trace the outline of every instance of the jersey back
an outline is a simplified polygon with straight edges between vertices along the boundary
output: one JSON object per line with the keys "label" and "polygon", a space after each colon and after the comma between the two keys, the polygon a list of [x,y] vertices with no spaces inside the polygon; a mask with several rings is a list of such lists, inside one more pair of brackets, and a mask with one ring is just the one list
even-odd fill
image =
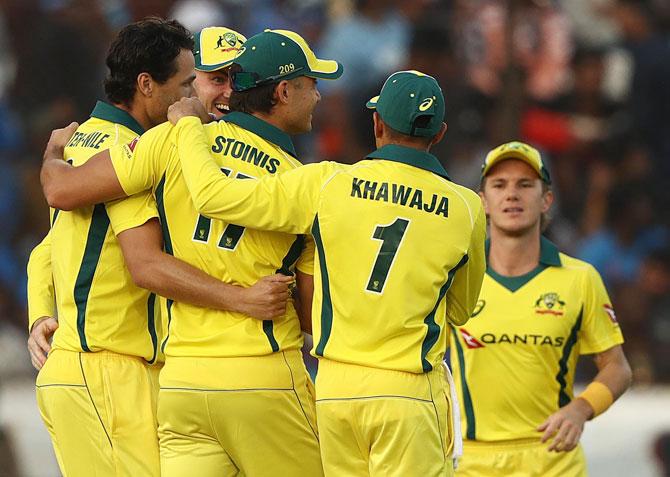
{"label": "jersey back", "polygon": [[[317,249],[315,270],[314,354],[336,361],[416,373],[427,372],[439,365],[446,351],[448,336],[447,322],[462,323],[470,316],[468,301],[474,304],[483,272],[483,238],[485,222],[479,197],[471,191],[427,170],[395,161],[374,159],[363,161],[352,167],[334,167],[331,177],[323,177],[312,231]],[[473,239],[479,232],[480,250],[473,249]],[[478,279],[468,282],[468,274],[479,275]]]}
{"label": "jersey back", "polygon": [[[284,233],[264,232],[204,217],[197,213],[183,177],[174,142],[174,129],[167,123],[146,132],[137,143],[110,150],[113,164],[124,190],[128,193],[152,188],[158,206],[166,251],[226,283],[248,287],[263,277],[281,271],[288,274],[296,267],[312,275],[312,256],[304,236]],[[293,301],[289,300],[285,316],[274,320],[257,320],[237,312],[212,310],[168,300],[168,334],[162,345],[167,356],[255,356],[302,347],[302,334]],[[246,127],[225,120],[206,125],[211,152],[223,175],[250,180],[296,168],[301,164],[291,153],[292,145],[279,146],[273,140],[284,143],[256,121]]]}

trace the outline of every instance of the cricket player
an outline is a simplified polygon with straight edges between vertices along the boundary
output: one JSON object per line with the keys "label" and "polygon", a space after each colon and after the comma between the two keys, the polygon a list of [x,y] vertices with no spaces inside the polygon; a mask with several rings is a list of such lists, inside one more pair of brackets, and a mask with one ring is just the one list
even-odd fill
{"label": "cricket player", "polygon": [[[451,359],[462,406],[461,412],[462,428],[465,437],[464,454],[457,471],[461,476],[586,476],[586,466],[579,440],[586,421],[603,413],[630,385],[631,372],[621,346],[623,339],[608,294],[598,273],[591,265],[563,254],[541,234],[544,217],[553,202],[550,178],[538,151],[529,145],[515,141],[499,146],[488,153],[482,169],[481,195],[490,225],[490,241],[487,245],[487,270],[477,306],[467,325],[456,327],[452,334]],[[580,354],[593,354],[598,370],[597,376],[579,396],[573,396],[573,382],[577,360]]]}
{"label": "cricket player", "polygon": [[[439,476],[451,474],[454,431],[450,417],[452,402],[442,361],[448,345],[449,324],[465,324],[474,308],[484,273],[485,216],[480,199],[472,191],[451,182],[437,158],[428,152],[431,146],[441,140],[446,130],[443,94],[435,79],[417,71],[401,71],[388,77],[379,95],[367,104],[374,112],[374,132],[378,149],[354,166],[326,162],[314,164],[256,181],[231,180],[221,173],[211,151],[208,127],[200,124],[197,101],[183,100],[170,108],[168,116],[176,126],[175,138],[185,179],[196,207],[203,215],[247,226],[289,233],[312,233],[316,244],[315,289],[313,305],[314,355],[320,359],[316,387],[317,414],[325,475],[334,476]],[[233,97],[252,80],[262,81],[274,73],[262,59],[263,51],[250,50],[249,45],[233,64]],[[297,70],[305,65],[292,62]]]}
{"label": "cricket player", "polygon": [[[155,295],[135,286],[134,282],[170,297],[218,308],[238,309],[240,302],[247,301],[248,290],[225,284],[163,252],[155,201],[145,193],[120,202],[101,204],[69,212],[52,209],[50,233],[34,252],[29,265],[30,349],[33,362],[41,370],[37,380],[37,393],[40,410],[52,438],[59,465],[64,475],[88,475],[92,468],[104,475],[159,475],[159,467],[155,412],[158,366],[149,366],[161,360],[159,345],[161,335],[160,316]],[[98,102],[88,121],[78,128],[65,150],[66,157],[77,166],[95,153],[118,143],[126,143],[148,128],[164,120],[171,100],[190,95],[194,72],[189,34],[180,24],[157,19],[147,19],[122,29],[106,57],[110,73],[105,85],[111,104]],[[54,318],[54,284],[59,322]],[[47,339],[55,331],[52,349]],[[268,292],[264,287],[253,300]],[[86,177],[87,184],[95,188],[95,182]],[[45,352],[51,351],[49,359],[45,359]]]}
{"label": "cricket player", "polygon": [[[162,476],[200,475],[204,476],[247,475],[322,476],[311,381],[301,360],[302,333],[293,300],[289,300],[286,313],[278,319],[258,321],[236,313],[220,313],[176,301],[172,307],[166,348],[166,363],[161,373],[158,415]],[[302,234],[265,232],[201,216],[194,207],[181,173],[172,124],[167,123],[145,133],[137,142],[100,153],[81,167],[73,168],[62,161],[62,153],[52,140],[42,171],[46,195],[65,186],[78,206],[151,190],[158,202],[166,250],[231,284],[249,285],[263,276],[278,271],[287,274],[298,268],[298,294],[311,304],[313,248]],[[230,99],[232,112],[208,127],[209,148],[219,174],[249,179],[291,170],[300,166],[289,134],[310,131],[312,111],[320,99],[315,78],[336,79],[343,70],[337,62],[317,59],[302,37],[290,31],[276,30],[259,34],[245,42],[243,52],[258,51],[268,74],[260,78],[247,78],[245,93]],[[82,184],[81,178],[93,174],[99,179],[95,188]],[[309,315],[304,326],[309,329]]]}

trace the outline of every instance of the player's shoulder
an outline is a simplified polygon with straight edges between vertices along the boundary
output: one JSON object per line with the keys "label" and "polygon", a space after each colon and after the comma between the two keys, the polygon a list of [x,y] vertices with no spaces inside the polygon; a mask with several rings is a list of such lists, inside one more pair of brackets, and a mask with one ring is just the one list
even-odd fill
{"label": "player's shoulder", "polygon": [[461,207],[468,211],[473,220],[481,214],[483,214],[482,209],[483,207],[481,197],[471,189],[462,185],[445,178],[439,176],[435,176],[437,180],[441,183],[441,189],[445,195],[449,198],[449,203],[450,209],[454,207]]}
{"label": "player's shoulder", "polygon": [[588,280],[601,279],[599,273],[592,264],[580,259],[571,256],[560,251],[559,255],[561,263],[561,268],[566,272],[578,275],[584,280]]}
{"label": "player's shoulder", "polygon": [[145,144],[151,142],[162,142],[167,141],[172,134],[175,130],[174,126],[169,122],[167,121],[153,127],[145,132],[141,136],[141,141]]}
{"label": "player's shoulder", "polygon": [[561,263],[562,267],[569,270],[573,270],[576,272],[587,272],[594,267],[589,263],[580,259],[571,256],[559,250],[559,256]]}
{"label": "player's shoulder", "polygon": [[324,186],[340,174],[349,172],[349,171],[352,166],[339,163],[332,161],[320,161],[322,162],[310,163],[297,167],[297,172],[293,172],[311,180],[314,185],[319,184]]}
{"label": "player's shoulder", "polygon": [[455,193],[461,196],[463,200],[468,202],[471,205],[477,205],[481,206],[481,198],[478,193],[467,187],[452,181],[440,178],[443,183],[445,188],[451,189]]}
{"label": "player's shoulder", "polygon": [[[117,144],[120,140],[120,129],[116,123],[94,117],[91,117],[79,125],[65,146],[65,155],[81,155],[88,156],[107,149]],[[131,138],[134,136],[128,135],[127,137]]]}

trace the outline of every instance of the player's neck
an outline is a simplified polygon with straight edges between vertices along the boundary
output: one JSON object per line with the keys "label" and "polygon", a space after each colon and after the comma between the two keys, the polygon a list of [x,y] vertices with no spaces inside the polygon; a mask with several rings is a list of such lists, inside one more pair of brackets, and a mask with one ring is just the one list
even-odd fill
{"label": "player's neck", "polygon": [[384,146],[389,145],[396,145],[415,149],[426,152],[429,152],[430,148],[430,145],[426,144],[425,141],[419,140],[415,138],[390,138],[386,136],[382,136],[376,140],[376,146],[378,149]]}
{"label": "player's neck", "polygon": [[133,102],[130,106],[115,103],[114,106],[125,111],[136,120],[145,131],[150,129],[155,125],[151,120],[145,108],[140,107],[137,102]]}
{"label": "player's neck", "polygon": [[540,234],[536,231],[519,236],[511,236],[491,227],[491,233],[490,246],[488,258],[488,265],[497,273],[504,276],[518,276],[526,274],[533,270],[538,266],[540,257]]}

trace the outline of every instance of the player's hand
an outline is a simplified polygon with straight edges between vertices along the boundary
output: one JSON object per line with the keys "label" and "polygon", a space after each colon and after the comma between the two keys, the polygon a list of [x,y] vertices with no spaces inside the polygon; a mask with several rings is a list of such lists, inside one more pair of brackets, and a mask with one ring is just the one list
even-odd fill
{"label": "player's hand", "polygon": [[64,148],[70,140],[76,130],[79,126],[78,122],[73,122],[64,128],[53,130],[45,150],[43,158],[45,161],[49,159],[63,159]]}
{"label": "player's hand", "polygon": [[239,311],[255,318],[264,320],[277,318],[285,314],[287,302],[290,296],[289,288],[294,282],[295,278],[291,276],[286,276],[282,274],[277,274],[264,277],[250,287],[245,289],[242,293],[242,299],[239,305]]}
{"label": "player's hand", "polygon": [[52,336],[59,325],[56,318],[46,316],[39,319],[34,323],[28,338],[27,346],[31,359],[32,365],[39,371],[46,362],[47,356],[51,348],[49,341]]}
{"label": "player's hand", "polygon": [[189,98],[184,97],[171,105],[168,109],[168,119],[174,126],[181,118],[189,116],[198,117],[203,124],[211,121],[212,117],[206,110],[205,108],[198,98],[193,97]]}
{"label": "player's hand", "polygon": [[561,408],[553,414],[541,425],[536,429],[541,432],[544,431],[541,441],[543,443],[553,438],[548,450],[558,452],[573,450],[577,445],[583,431],[585,422],[592,416],[593,410],[589,404],[584,399],[576,398],[567,405]]}

